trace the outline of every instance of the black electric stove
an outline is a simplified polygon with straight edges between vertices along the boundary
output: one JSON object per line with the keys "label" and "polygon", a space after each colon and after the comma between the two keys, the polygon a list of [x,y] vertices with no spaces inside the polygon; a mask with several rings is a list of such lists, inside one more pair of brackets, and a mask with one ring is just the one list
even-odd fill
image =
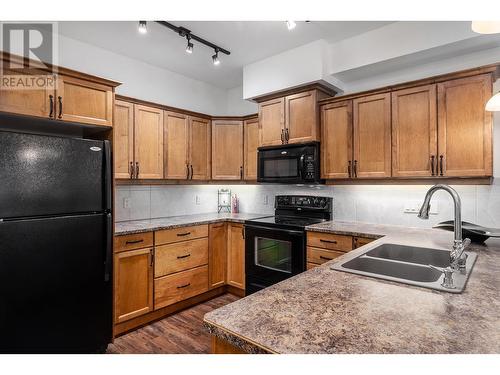
{"label": "black electric stove", "polygon": [[275,197],[275,215],[245,221],[245,246],[246,296],[306,270],[306,240],[305,227],[332,219],[332,198],[320,196],[286,195],[280,195]]}

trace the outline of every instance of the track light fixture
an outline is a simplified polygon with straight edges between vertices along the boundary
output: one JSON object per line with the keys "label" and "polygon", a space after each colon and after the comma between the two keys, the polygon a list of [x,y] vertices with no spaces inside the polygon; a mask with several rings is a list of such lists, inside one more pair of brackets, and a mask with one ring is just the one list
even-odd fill
{"label": "track light fixture", "polygon": [[[193,50],[193,44],[190,40],[194,40],[213,49],[214,49],[215,53],[212,57],[212,61],[214,65],[220,65],[220,60],[218,54],[220,52],[230,56],[230,51],[229,51],[194,34],[188,29],[181,26],[176,26],[166,21],[154,21],[157,23],[175,32],[180,36],[187,39],[186,53],[192,54]],[[146,21],[139,21],[139,30],[142,34],[147,32],[146,25]]]}
{"label": "track light fixture", "polygon": [[147,32],[147,22],[145,21],[139,21],[138,29],[139,33],[144,34],[148,33]]}
{"label": "track light fixture", "polygon": [[219,49],[218,51],[217,47],[216,49],[213,50],[215,50],[215,54],[212,56],[213,64],[217,66],[218,65],[220,64],[220,60],[218,56]]}
{"label": "track light fixture", "polygon": [[191,38],[189,34],[186,35],[187,40],[186,53],[191,54],[192,54],[193,50],[193,43],[190,42]]}
{"label": "track light fixture", "polygon": [[296,26],[296,22],[294,21],[286,21],[286,24],[289,31],[294,29]]}

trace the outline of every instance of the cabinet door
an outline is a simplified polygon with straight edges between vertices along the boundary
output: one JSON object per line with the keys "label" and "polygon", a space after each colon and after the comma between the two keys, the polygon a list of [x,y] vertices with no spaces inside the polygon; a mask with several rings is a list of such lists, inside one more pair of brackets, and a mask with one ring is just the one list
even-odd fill
{"label": "cabinet door", "polygon": [[134,250],[119,253],[114,256],[114,277],[115,323],[119,323],[147,313],[153,310],[153,248],[148,248],[144,249]]}
{"label": "cabinet door", "polygon": [[187,179],[188,175],[188,155],[189,133],[189,120],[187,115],[173,112],[164,112],[164,146],[165,152],[164,165],[164,179]]}
{"label": "cabinet door", "polygon": [[114,170],[115,178],[120,179],[128,179],[133,178],[132,173],[132,164],[134,160],[133,154],[134,150],[133,142],[134,132],[134,108],[132,103],[117,100],[115,103],[115,116],[113,136],[113,140],[114,144],[113,148],[114,154]]}
{"label": "cabinet door", "polygon": [[260,146],[278,145],[283,143],[284,117],[284,112],[285,108],[284,103],[284,98],[279,98],[271,100],[259,104],[259,126]]}
{"label": "cabinet door", "polygon": [[211,130],[210,121],[206,119],[191,117],[190,122],[189,160],[190,168],[190,178],[194,180],[210,180],[211,154]]}
{"label": "cabinet door", "polygon": [[61,120],[95,125],[112,126],[113,122],[112,116],[113,110],[113,91],[112,87],[66,76],[59,76],[58,82],[56,106],[56,118]]}
{"label": "cabinet door", "polygon": [[352,152],[352,135],[353,131],[352,122],[352,101],[343,101],[322,106],[321,109],[321,130],[322,134],[321,149],[321,172],[322,178],[328,179],[339,178],[351,178],[353,153]]}
{"label": "cabinet door", "polygon": [[485,106],[492,93],[492,82],[490,74],[485,74],[466,78],[449,81],[438,84],[438,153],[443,165],[442,172],[444,176],[492,176],[492,121],[491,112],[485,111]]}
{"label": "cabinet door", "polygon": [[243,121],[213,121],[212,126],[212,179],[217,180],[241,180],[243,176]]}
{"label": "cabinet door", "polygon": [[353,100],[354,156],[353,167],[354,177],[363,178],[376,178],[391,177],[391,112],[390,93],[385,93],[359,98]]}
{"label": "cabinet door", "polygon": [[244,123],[244,180],[257,180],[257,151],[259,140],[259,122],[257,117],[253,119],[247,120]]}
{"label": "cabinet door", "polygon": [[394,177],[408,177],[431,176],[436,173],[437,141],[437,124],[436,91],[436,85],[428,85],[391,92],[392,93],[392,172]]}
{"label": "cabinet door", "polygon": [[308,91],[306,92],[300,93],[288,96],[285,99],[285,123],[287,143],[297,143],[319,140],[319,125],[317,109],[316,91]]}
{"label": "cabinet door", "polygon": [[134,149],[136,173],[139,179],[163,179],[163,110],[141,105],[134,105]]}
{"label": "cabinet door", "polygon": [[[53,105],[55,98],[55,84],[54,87],[35,90],[15,89],[10,90],[6,89],[2,89],[0,92],[0,111],[24,115],[53,118]],[[3,69],[0,75],[0,78],[5,79],[14,78],[20,75],[24,76],[28,74],[23,71],[19,71],[7,69]],[[46,76],[45,72],[40,72],[40,75]],[[55,82],[55,77],[53,76],[54,82]]]}
{"label": "cabinet door", "polygon": [[245,289],[245,252],[244,229],[242,224],[228,224],[228,237],[227,260],[227,282],[228,284],[241,289]]}
{"label": "cabinet door", "polygon": [[226,281],[227,246],[227,227],[226,223],[219,223],[209,225],[209,288],[216,288],[225,285]]}

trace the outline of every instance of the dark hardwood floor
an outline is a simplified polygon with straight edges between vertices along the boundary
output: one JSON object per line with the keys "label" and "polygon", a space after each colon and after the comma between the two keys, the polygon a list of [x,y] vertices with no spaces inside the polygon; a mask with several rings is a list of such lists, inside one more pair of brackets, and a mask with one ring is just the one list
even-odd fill
{"label": "dark hardwood floor", "polygon": [[195,354],[210,353],[210,335],[203,327],[203,316],[207,313],[217,308],[235,301],[240,298],[230,294],[225,294],[172,315],[115,339],[114,343],[109,345],[106,353],[117,354]]}

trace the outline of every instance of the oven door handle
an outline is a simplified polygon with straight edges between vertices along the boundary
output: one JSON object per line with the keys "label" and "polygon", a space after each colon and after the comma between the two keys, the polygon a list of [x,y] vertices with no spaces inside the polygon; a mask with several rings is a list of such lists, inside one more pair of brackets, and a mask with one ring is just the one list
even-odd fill
{"label": "oven door handle", "polygon": [[[257,226],[250,225],[246,224],[245,227],[245,231],[249,229],[258,230],[266,230],[275,232],[278,230],[281,232],[285,232],[288,234],[304,236],[306,232],[302,231],[292,230],[280,228],[273,227]],[[246,237],[248,237],[248,233],[246,231]]]}

